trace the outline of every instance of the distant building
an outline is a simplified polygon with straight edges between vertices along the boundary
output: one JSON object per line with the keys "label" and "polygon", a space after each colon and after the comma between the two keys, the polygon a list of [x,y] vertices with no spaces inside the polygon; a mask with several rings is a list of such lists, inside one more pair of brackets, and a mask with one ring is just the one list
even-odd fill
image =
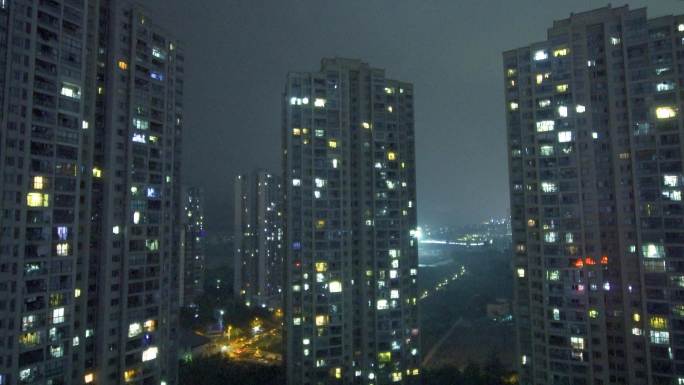
{"label": "distant building", "polygon": [[287,382],[291,385],[344,384],[419,384],[420,348],[418,321],[416,186],[415,174],[413,88],[410,83],[388,79],[384,71],[357,60],[336,58],[323,60],[319,71],[290,73],[287,77],[283,99],[283,153],[286,229],[286,300],[285,313]]}
{"label": "distant building", "polygon": [[200,188],[194,187],[185,187],[183,193],[183,205],[181,237],[181,273],[180,291],[181,297],[180,302],[181,306],[187,306],[193,304],[204,291],[205,272],[206,268],[205,263],[205,240],[206,232],[204,226],[204,209],[203,192]]}
{"label": "distant building", "polygon": [[682,102],[684,78],[684,15],[648,18],[645,8],[631,10],[626,6],[615,8],[609,6],[555,21],[542,41],[503,53],[510,182],[515,284],[514,314],[516,319],[520,381],[521,385],[564,384],[684,384],[684,205],[681,198],[684,185]]}
{"label": "distant building", "polygon": [[237,176],[234,185],[235,208],[234,223],[235,234],[234,241],[234,292],[237,298],[248,306],[256,306],[272,308],[282,308],[283,254],[283,240],[280,178],[264,170],[259,170],[254,172]]}

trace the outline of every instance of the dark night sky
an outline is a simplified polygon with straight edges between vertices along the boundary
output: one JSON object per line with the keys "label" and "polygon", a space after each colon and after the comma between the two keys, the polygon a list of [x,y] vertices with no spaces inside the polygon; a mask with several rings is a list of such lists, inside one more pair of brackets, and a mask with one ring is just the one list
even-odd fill
{"label": "dark night sky", "polygon": [[[232,180],[236,174],[258,167],[269,168],[280,174],[280,97],[286,73],[291,70],[318,70],[321,57],[336,56],[360,58],[376,67],[385,68],[389,77],[415,83],[416,143],[419,223],[462,224],[508,214],[508,199],[501,52],[543,39],[553,20],[567,17],[570,13],[605,6],[605,2],[586,0],[171,0],[143,0],[147,8],[154,11],[169,30],[176,30],[186,49],[185,108],[185,182],[202,187],[206,190],[208,230],[228,230],[232,220]],[[648,5],[650,17],[684,12],[684,2],[676,0],[628,1],[631,9]]]}

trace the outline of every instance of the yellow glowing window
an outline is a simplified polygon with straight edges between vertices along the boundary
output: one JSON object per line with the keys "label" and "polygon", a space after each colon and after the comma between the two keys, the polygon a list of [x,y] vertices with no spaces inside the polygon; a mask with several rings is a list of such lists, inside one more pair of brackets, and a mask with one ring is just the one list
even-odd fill
{"label": "yellow glowing window", "polygon": [[326,222],[324,221],[326,220],[321,219],[317,220],[316,225],[316,226],[319,230],[320,229],[324,227],[325,227]]}
{"label": "yellow glowing window", "polygon": [[634,323],[635,322],[639,322],[640,320],[640,314],[636,313],[634,313],[632,318],[633,318]]}
{"label": "yellow glowing window", "polygon": [[329,320],[329,316],[327,315],[317,315],[315,319],[315,322],[316,326],[324,326],[328,324]]}
{"label": "yellow glowing window", "polygon": [[567,48],[563,48],[561,49],[555,49],[553,53],[554,57],[558,57],[565,56],[569,54],[569,49]]}
{"label": "yellow glowing window", "polygon": [[588,314],[590,318],[595,319],[598,317],[598,311],[594,309],[590,309],[592,310],[589,310]]}
{"label": "yellow glowing window", "polygon": [[94,374],[92,373],[87,373],[84,377],[84,382],[87,383],[92,383],[94,380]]}
{"label": "yellow glowing window", "polygon": [[662,330],[667,328],[668,322],[667,324],[667,320],[663,317],[657,316],[652,316],[650,319],[650,325],[652,329]]}
{"label": "yellow glowing window", "polygon": [[378,361],[382,363],[384,363],[391,362],[392,356],[391,352],[387,351],[389,352],[382,352],[378,353]]}
{"label": "yellow glowing window", "polygon": [[386,94],[392,94],[394,93],[394,89],[389,87],[385,87],[385,89],[384,89]]}
{"label": "yellow glowing window", "polygon": [[81,295],[81,289],[77,288],[74,291],[74,296],[75,298],[79,298]]}
{"label": "yellow glowing window", "polygon": [[326,272],[328,267],[326,262],[316,262],[315,265],[316,272]]}
{"label": "yellow glowing window", "polygon": [[337,148],[337,141],[335,140],[331,140],[328,142],[328,146],[331,148]]}
{"label": "yellow glowing window", "polygon": [[516,75],[516,69],[510,68],[508,69],[507,69],[506,73],[508,77],[511,77]]}
{"label": "yellow glowing window", "polygon": [[393,372],[391,375],[392,381],[394,382],[398,382],[402,380],[402,373],[400,372]]}
{"label": "yellow glowing window", "polygon": [[40,176],[34,176],[33,181],[33,188],[39,190],[44,188],[46,183],[46,181],[44,177]]}
{"label": "yellow glowing window", "polygon": [[101,178],[102,176],[102,170],[96,167],[95,166],[92,170],[92,172],[93,176],[97,178]]}
{"label": "yellow glowing window", "polygon": [[118,67],[122,70],[127,70],[128,68],[128,63],[126,61],[120,60],[118,63]]}
{"label": "yellow glowing window", "polygon": [[659,119],[666,119],[673,118],[676,116],[676,112],[674,108],[670,107],[660,107],[656,108],[656,117]]}
{"label": "yellow glowing window", "polygon": [[568,85],[566,84],[560,84],[556,86],[557,93],[558,92],[567,92],[568,88]]}
{"label": "yellow glowing window", "polygon": [[30,207],[49,207],[49,195],[47,194],[35,193],[28,193],[27,198],[27,205]]}
{"label": "yellow glowing window", "polygon": [[124,372],[124,379],[126,382],[130,382],[134,380],[138,373],[137,372],[135,369],[130,369],[125,371]]}
{"label": "yellow glowing window", "polygon": [[299,128],[293,128],[292,131],[293,136],[297,136],[301,135],[301,129]]}
{"label": "yellow glowing window", "polygon": [[155,331],[156,327],[156,321],[154,320],[148,320],[144,322],[144,327],[147,332],[151,332]]}
{"label": "yellow glowing window", "polygon": [[388,160],[392,161],[396,160],[397,155],[396,154],[396,153],[391,151],[387,153],[387,156]]}
{"label": "yellow glowing window", "polygon": [[537,74],[536,77],[536,84],[541,84],[543,82],[544,78],[543,74]]}

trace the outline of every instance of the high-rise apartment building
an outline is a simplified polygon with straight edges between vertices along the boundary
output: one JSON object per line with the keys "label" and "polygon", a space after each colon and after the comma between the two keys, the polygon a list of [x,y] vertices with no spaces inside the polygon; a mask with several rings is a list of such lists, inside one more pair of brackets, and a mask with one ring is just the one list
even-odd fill
{"label": "high-rise apartment building", "polygon": [[684,208],[681,191],[684,185],[682,106],[684,75],[684,16],[669,16],[647,19],[646,9],[613,8],[609,6],[554,22],[548,32],[547,39],[503,54],[508,134],[515,285],[515,307],[521,384],[684,384]]}
{"label": "high-rise apartment building", "polygon": [[2,192],[0,207],[0,383],[13,385],[21,383],[67,384],[83,382],[86,351],[81,348],[85,341],[86,278],[89,260],[88,229],[88,207],[90,175],[83,165],[88,165],[90,155],[86,149],[87,133],[82,128],[86,103],[84,96],[87,84],[86,53],[88,11],[84,1],[17,1],[0,1],[0,160],[0,188]]}
{"label": "high-rise apartment building", "polygon": [[385,72],[358,60],[335,58],[323,59],[319,72],[293,72],[288,75],[283,98],[283,127],[282,132],[285,202],[286,367],[288,385],[345,384],[419,384],[419,339],[417,297],[416,183],[415,178],[413,90],[412,84],[386,78]]}
{"label": "high-rise apartment building", "polygon": [[177,313],[178,233],[175,224],[179,216],[180,138],[182,95],[182,58],[173,39],[144,15],[149,14],[128,1],[67,0],[0,0],[0,159],[2,200],[0,206],[0,384],[176,384],[177,380],[174,340]]}
{"label": "high-rise apartment building", "polygon": [[237,176],[234,183],[234,229],[235,233],[234,276],[233,288],[236,298],[249,306],[258,306],[272,308],[282,308],[283,292],[283,239],[281,197],[282,190],[281,178],[262,169]]}
{"label": "high-rise apartment building", "polygon": [[144,384],[175,384],[177,375],[176,344],[180,272],[179,253],[181,198],[180,174],[182,125],[184,56],[174,36],[157,24],[151,14],[133,2],[116,0],[100,0],[96,84],[96,101],[93,126],[94,134],[93,230],[91,243],[93,260],[97,265],[90,275],[98,278],[89,285],[89,300],[98,304],[94,320],[96,345],[93,353],[97,384],[139,383]]}
{"label": "high-rise apartment building", "polygon": [[204,239],[206,235],[204,224],[204,201],[202,188],[194,187],[186,187],[183,191],[183,204],[181,236],[181,245],[180,266],[181,270],[180,274],[181,280],[180,285],[180,306],[191,306],[204,291],[205,273],[205,264]]}

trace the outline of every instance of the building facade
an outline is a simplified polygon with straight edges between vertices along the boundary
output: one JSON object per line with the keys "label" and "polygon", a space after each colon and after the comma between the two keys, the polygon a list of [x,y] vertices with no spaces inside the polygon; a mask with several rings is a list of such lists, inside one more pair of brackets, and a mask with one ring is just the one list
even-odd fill
{"label": "building facade", "polygon": [[287,78],[283,99],[283,125],[282,134],[286,257],[285,262],[285,334],[287,382],[291,385],[348,384],[418,384],[420,362],[417,299],[417,230],[414,137],[413,89],[412,84],[386,78],[385,72],[358,60],[334,58],[323,60],[319,71],[290,73]]}
{"label": "building facade", "polygon": [[182,55],[170,46],[176,44],[169,35],[147,19],[148,12],[127,1],[66,0],[0,0],[0,156],[2,200],[0,226],[0,384],[68,384],[177,383],[174,337],[177,320],[178,236],[175,224],[178,218],[182,108]]}
{"label": "building facade", "polygon": [[236,297],[248,306],[258,306],[266,308],[282,308],[283,256],[283,239],[281,199],[281,179],[264,170],[258,170],[254,172],[237,176],[234,185],[234,226],[235,232],[234,277],[233,290]]}
{"label": "building facade", "polygon": [[515,281],[515,312],[521,384],[684,384],[684,241],[684,207],[681,201],[683,171],[682,154],[682,86],[684,79],[684,16],[668,16],[649,19],[645,9],[613,8],[609,6],[554,22],[545,40],[503,53],[507,122]]}
{"label": "building facade", "polygon": [[180,275],[181,279],[179,286],[181,288],[180,293],[180,306],[188,306],[194,304],[198,297],[203,294],[205,281],[205,241],[206,233],[204,225],[204,195],[202,189],[195,187],[185,187],[183,190],[183,204],[181,236]]}
{"label": "building facade", "polygon": [[94,361],[97,384],[144,383],[176,384],[177,380],[177,363],[176,342],[179,306],[180,275],[181,197],[180,172],[183,114],[183,88],[184,58],[182,49],[173,36],[157,24],[151,14],[132,1],[100,0],[94,119],[95,132],[93,170],[103,170],[94,174],[92,207],[93,227],[91,245],[97,269],[91,269],[91,277],[98,278],[89,285],[89,300],[98,304],[93,318],[96,331]]}

